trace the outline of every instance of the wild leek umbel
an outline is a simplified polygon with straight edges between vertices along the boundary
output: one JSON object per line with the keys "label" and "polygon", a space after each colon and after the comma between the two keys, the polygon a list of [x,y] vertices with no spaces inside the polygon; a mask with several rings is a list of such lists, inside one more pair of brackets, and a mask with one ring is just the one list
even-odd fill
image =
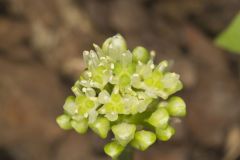
{"label": "wild leek umbel", "polygon": [[104,149],[105,153],[115,159],[120,155],[128,144],[135,148],[144,151],[158,139],[162,141],[167,141],[173,136],[175,132],[174,128],[170,126],[169,121],[172,117],[181,117],[186,115],[186,106],[182,98],[171,95],[182,89],[182,84],[179,79],[179,75],[168,71],[168,61],[163,61],[156,65],[153,63],[154,51],[150,52],[146,49],[140,46],[135,48],[132,52],[127,49],[127,45],[123,37],[119,34],[105,40],[101,48],[95,44],[93,45],[96,50],[86,51],[83,52],[84,61],[87,67],[80,77],[76,82],[72,88],[74,95],[67,98],[63,107],[65,113],[57,117],[56,121],[61,128],[67,130],[72,129],[81,134],[85,133],[89,128],[103,139],[109,135],[109,131],[113,133],[114,137],[112,141],[106,145]]}

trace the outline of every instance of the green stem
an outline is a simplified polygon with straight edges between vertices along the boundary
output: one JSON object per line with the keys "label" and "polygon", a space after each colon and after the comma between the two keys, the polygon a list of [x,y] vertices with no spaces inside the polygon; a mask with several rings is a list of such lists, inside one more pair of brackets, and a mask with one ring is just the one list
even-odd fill
{"label": "green stem", "polygon": [[131,147],[127,147],[123,152],[118,158],[117,160],[133,160],[133,156],[134,158],[133,153],[133,149]]}

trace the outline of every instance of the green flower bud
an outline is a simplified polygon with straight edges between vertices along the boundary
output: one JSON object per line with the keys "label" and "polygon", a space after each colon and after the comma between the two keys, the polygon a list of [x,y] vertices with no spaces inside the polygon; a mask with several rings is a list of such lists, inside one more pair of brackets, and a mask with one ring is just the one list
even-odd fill
{"label": "green flower bud", "polygon": [[136,47],[133,51],[133,58],[135,62],[138,62],[139,61],[143,63],[147,63],[148,62],[150,58],[150,54],[149,54],[148,50],[141,46]]}
{"label": "green flower bud", "polygon": [[[105,116],[109,121],[113,121],[112,122],[117,120],[118,118],[118,113],[116,112],[108,112],[110,113],[106,113]],[[109,105],[109,104],[108,103],[108,105]]]}
{"label": "green flower bud", "polygon": [[168,127],[164,129],[158,128],[156,130],[156,134],[158,139],[162,141],[168,141],[175,133],[175,129],[173,127],[169,126]]}
{"label": "green flower bud", "polygon": [[120,51],[123,52],[127,50],[127,45],[125,39],[119,34],[118,34],[114,36],[113,35],[112,40],[110,45],[113,45],[108,47],[112,48],[110,47],[114,48],[116,48]]}
{"label": "green flower bud", "polygon": [[86,132],[88,128],[88,121],[85,119],[81,119],[83,120],[75,121],[77,120],[72,120],[71,123],[72,128],[77,132],[81,134],[87,133]]}
{"label": "green flower bud", "polygon": [[175,97],[171,97],[167,106],[167,109],[170,115],[173,116],[182,117],[186,115],[186,105],[182,98],[174,96]]}
{"label": "green flower bud", "polygon": [[163,129],[167,127],[169,119],[169,115],[166,109],[164,108],[160,108],[158,109],[153,113],[152,114],[148,120],[147,121],[148,123],[157,128],[161,128]]}
{"label": "green flower bud", "polygon": [[142,113],[147,110],[148,105],[152,102],[152,99],[146,99],[144,100],[139,100],[138,111],[138,113]]}
{"label": "green flower bud", "polygon": [[156,135],[153,133],[149,131],[147,131],[141,130],[143,131],[139,131],[135,133],[135,135],[134,139],[131,143],[131,145],[137,149],[144,151],[145,150],[150,146],[156,141]]}
{"label": "green flower bud", "polygon": [[63,107],[67,114],[72,115],[76,114],[77,113],[77,109],[75,103],[75,97],[74,96],[71,96],[67,97],[67,98],[64,105],[63,106]]}
{"label": "green flower bud", "polygon": [[109,144],[105,145],[104,150],[107,155],[111,157],[113,158],[111,159],[115,159],[123,152],[124,148],[124,147],[117,142],[116,141],[112,141],[114,142],[108,143]]}
{"label": "green flower bud", "polygon": [[109,120],[103,117],[98,117],[94,123],[90,124],[91,129],[98,135],[102,138],[105,139],[107,136],[110,129],[110,122],[108,121]]}
{"label": "green flower bud", "polygon": [[134,137],[135,132],[136,130],[136,126],[133,124],[123,123],[122,123],[112,126],[112,130],[114,135],[116,139],[122,146],[126,146]]}
{"label": "green flower bud", "polygon": [[182,84],[180,80],[179,81],[180,76],[178,74],[174,73],[166,73],[163,77],[161,81],[164,86],[164,91],[168,93],[168,95],[170,95],[182,89]]}
{"label": "green flower bud", "polygon": [[158,104],[158,108],[166,108],[168,104],[168,102],[164,101],[163,101]]}
{"label": "green flower bud", "polygon": [[68,115],[64,114],[61,115],[56,118],[56,121],[60,128],[65,129],[63,130],[68,130],[72,128],[70,121],[71,119]]}
{"label": "green flower bud", "polygon": [[118,34],[114,36],[110,38],[109,38],[103,43],[102,48],[103,52],[107,55],[109,55],[112,59],[116,60],[120,60],[120,54],[127,50],[127,45],[125,39],[119,34]]}

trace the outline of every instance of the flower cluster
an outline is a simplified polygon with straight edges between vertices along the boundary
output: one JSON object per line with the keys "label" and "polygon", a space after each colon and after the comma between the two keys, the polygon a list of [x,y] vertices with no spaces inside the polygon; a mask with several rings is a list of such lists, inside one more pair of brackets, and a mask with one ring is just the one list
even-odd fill
{"label": "flower cluster", "polygon": [[106,138],[111,131],[114,136],[113,140],[105,146],[104,151],[113,158],[117,158],[129,143],[133,147],[140,150],[145,150],[157,140],[167,141],[174,135],[175,131],[173,127],[171,127],[169,122],[172,117],[181,117],[186,115],[186,106],[184,101],[179,97],[171,95],[182,89],[182,84],[179,79],[179,75],[168,71],[168,61],[163,61],[156,65],[153,63],[155,53],[140,46],[136,47],[132,52],[127,49],[127,45],[123,37],[118,34],[106,40],[101,47],[95,44],[93,45],[96,50],[86,51],[83,52],[84,61],[87,67],[80,77],[76,82],[72,88],[74,95],[67,98],[63,106],[64,110],[64,114],[60,115],[56,120],[61,128],[67,130],[72,129],[81,134],[86,133],[89,128],[102,138]]}

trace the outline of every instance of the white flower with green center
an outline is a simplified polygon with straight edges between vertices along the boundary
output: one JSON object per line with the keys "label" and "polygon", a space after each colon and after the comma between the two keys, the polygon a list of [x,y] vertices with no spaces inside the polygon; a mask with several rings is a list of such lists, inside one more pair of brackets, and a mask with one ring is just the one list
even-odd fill
{"label": "white flower with green center", "polygon": [[77,96],[75,100],[76,106],[77,106],[78,114],[79,114],[85,117],[88,117],[89,112],[95,107],[95,105],[94,101],[89,98],[89,97],[82,95],[78,96]]}
{"label": "white flower with green center", "polygon": [[72,87],[73,96],[67,97],[63,107],[65,113],[57,117],[56,122],[62,129],[67,130],[73,129],[80,134],[84,134],[90,129],[100,137],[104,139],[111,136],[112,141],[104,147],[105,153],[116,160],[120,155],[125,153],[125,149],[129,146],[143,151],[150,147],[156,140],[167,141],[174,135],[175,131],[173,127],[171,127],[169,123],[172,117],[182,117],[186,115],[186,103],[179,97],[171,96],[183,87],[178,74],[169,71],[168,64],[165,60],[156,65],[154,63],[155,51],[149,51],[142,46],[138,46],[131,51],[127,48],[127,44],[121,34],[109,38],[103,43],[101,48],[95,44],[93,45],[95,50],[83,51],[83,58],[86,65],[86,68]]}
{"label": "white flower with green center", "polygon": [[104,114],[106,118],[107,117],[110,121],[116,121],[118,118],[118,114],[125,114],[126,110],[125,111],[123,100],[120,94],[112,94],[108,102],[103,105],[99,110],[100,115],[101,114]]}

